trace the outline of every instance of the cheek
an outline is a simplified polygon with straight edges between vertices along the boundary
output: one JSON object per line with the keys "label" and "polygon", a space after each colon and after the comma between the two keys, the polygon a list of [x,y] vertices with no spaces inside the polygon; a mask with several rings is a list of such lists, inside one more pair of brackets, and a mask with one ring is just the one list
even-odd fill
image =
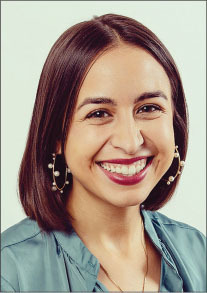
{"label": "cheek", "polygon": [[151,142],[155,148],[157,152],[161,155],[173,156],[175,144],[174,136],[174,132],[172,119],[166,119],[166,117],[163,117],[163,119],[159,119],[151,121],[146,128],[143,127],[144,131],[143,135],[147,137]]}
{"label": "cheek", "polygon": [[157,142],[163,150],[167,150],[171,151],[173,147],[174,150],[174,133],[173,124],[168,122],[164,123],[161,123],[158,127],[157,138]]}
{"label": "cheek", "polygon": [[174,158],[175,145],[174,134],[173,123],[171,119],[157,119],[157,121],[154,120],[154,122],[149,124],[151,124],[149,128],[145,128],[145,133],[153,148],[155,152],[154,166],[155,166],[156,173],[159,179],[164,175],[171,165]]}
{"label": "cheek", "polygon": [[89,165],[93,161],[93,157],[97,154],[104,144],[106,140],[104,136],[102,131],[98,130],[97,127],[92,126],[88,127],[87,125],[83,126],[78,123],[74,123],[69,132],[69,134],[67,140],[65,152],[66,158],[66,160],[69,166],[73,164],[77,163],[84,168],[84,166]]}

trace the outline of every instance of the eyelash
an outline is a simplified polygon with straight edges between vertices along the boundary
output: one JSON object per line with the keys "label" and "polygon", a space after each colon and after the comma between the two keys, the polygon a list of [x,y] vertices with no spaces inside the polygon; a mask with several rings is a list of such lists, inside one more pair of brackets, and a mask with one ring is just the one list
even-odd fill
{"label": "eyelash", "polygon": [[[102,114],[105,114],[106,112],[107,116],[107,117],[112,116],[108,113],[108,111],[101,109],[102,110],[97,110],[91,113],[86,116],[87,119],[94,118],[99,118],[97,119],[105,118],[107,118],[102,116],[104,115]],[[95,116],[97,113],[101,113],[102,115],[101,116],[103,117],[95,117]]]}
{"label": "eyelash", "polygon": [[[138,109],[139,111],[145,108],[150,108],[150,107],[155,109],[155,110],[151,112],[151,113],[155,111],[163,111],[161,107],[157,105],[151,104],[147,105],[144,105],[140,108]],[[149,111],[145,112],[148,113],[148,112]]]}
{"label": "eyelash", "polygon": [[[108,112],[108,110],[107,110],[99,109],[101,110],[97,110],[91,113],[86,116],[87,119],[93,118],[98,119],[103,119],[111,116]],[[152,113],[157,111],[164,112],[160,106],[152,104],[148,104],[150,105],[144,105],[137,110],[136,113],[141,110],[143,111],[143,109],[148,110],[150,108],[154,108],[155,110],[149,112],[147,111],[143,113]],[[100,117],[94,116],[98,113],[102,114],[101,115],[101,117],[99,116]],[[104,117],[103,114],[107,114],[108,115]],[[144,112],[139,112],[142,113]]]}

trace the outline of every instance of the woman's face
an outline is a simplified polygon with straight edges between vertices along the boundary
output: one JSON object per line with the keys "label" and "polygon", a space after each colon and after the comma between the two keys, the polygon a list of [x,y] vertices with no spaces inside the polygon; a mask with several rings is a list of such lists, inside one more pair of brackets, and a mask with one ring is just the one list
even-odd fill
{"label": "woman's face", "polygon": [[139,204],[145,200],[149,194],[171,165],[174,155],[174,145],[173,114],[170,82],[163,68],[151,55],[141,48],[128,45],[120,45],[119,47],[108,50],[98,57],[90,69],[84,81],[80,91],[71,127],[69,131],[65,150],[66,160],[73,176],[73,182],[72,193],[84,196],[90,196],[108,203],[114,206],[125,207]]}

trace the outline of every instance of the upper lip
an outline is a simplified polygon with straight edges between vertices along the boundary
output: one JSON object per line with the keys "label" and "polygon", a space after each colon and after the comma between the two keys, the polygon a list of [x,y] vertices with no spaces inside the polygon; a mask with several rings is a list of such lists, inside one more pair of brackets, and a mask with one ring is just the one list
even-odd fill
{"label": "upper lip", "polygon": [[147,159],[150,157],[148,156],[139,156],[141,157],[137,157],[129,159],[117,159],[105,160],[97,162],[99,163],[108,163],[121,164],[128,165],[133,163],[142,159]]}

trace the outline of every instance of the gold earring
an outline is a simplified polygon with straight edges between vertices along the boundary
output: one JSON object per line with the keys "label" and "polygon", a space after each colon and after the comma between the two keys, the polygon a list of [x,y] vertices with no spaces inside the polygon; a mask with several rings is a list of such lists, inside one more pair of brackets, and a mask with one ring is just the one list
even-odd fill
{"label": "gold earring", "polygon": [[181,161],[180,158],[180,156],[178,150],[178,146],[175,146],[175,149],[174,158],[177,158],[178,160],[178,168],[176,173],[175,176],[169,176],[168,180],[165,181],[167,181],[167,185],[168,185],[172,184],[170,183],[173,182],[178,175],[180,175],[185,164],[185,161]]}
{"label": "gold earring", "polygon": [[56,178],[54,178],[60,176],[60,171],[56,170],[55,169],[56,154],[54,153],[52,154],[53,158],[53,163],[49,163],[48,166],[49,169],[52,169],[52,174],[53,178],[52,189],[51,187],[52,191],[54,191],[59,190],[61,194],[62,192],[63,194],[63,190],[66,184],[68,185],[69,184],[69,180],[68,182],[67,177],[68,173],[71,173],[70,169],[66,166],[65,175],[65,179],[63,184],[62,187],[58,187],[56,180]]}

